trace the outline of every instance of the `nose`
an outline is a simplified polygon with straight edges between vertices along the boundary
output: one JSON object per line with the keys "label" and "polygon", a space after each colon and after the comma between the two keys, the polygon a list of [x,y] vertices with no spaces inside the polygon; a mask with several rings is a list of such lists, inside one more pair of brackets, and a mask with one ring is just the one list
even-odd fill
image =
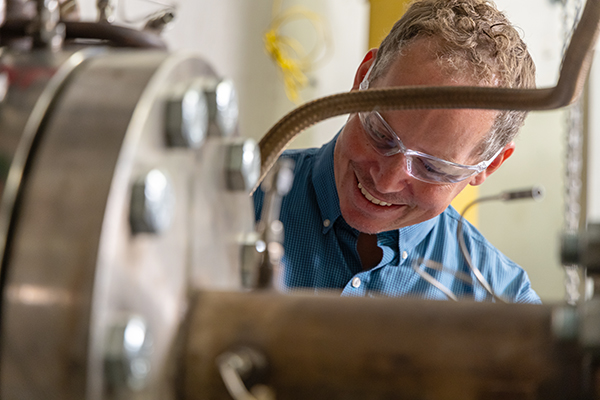
{"label": "nose", "polygon": [[376,189],[381,193],[389,193],[400,192],[409,184],[409,180],[413,178],[408,174],[406,159],[404,154],[400,153],[392,156],[379,156],[378,161],[371,166],[370,173]]}

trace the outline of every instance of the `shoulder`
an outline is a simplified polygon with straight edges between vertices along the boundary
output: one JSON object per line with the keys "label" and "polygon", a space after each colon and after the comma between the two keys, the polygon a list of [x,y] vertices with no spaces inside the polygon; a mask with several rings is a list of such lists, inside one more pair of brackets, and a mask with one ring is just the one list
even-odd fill
{"label": "shoulder", "polygon": [[291,159],[302,164],[308,164],[312,163],[314,158],[318,153],[320,149],[318,148],[308,148],[306,149],[295,149],[287,150],[282,153],[281,158]]}
{"label": "shoulder", "polygon": [[[464,246],[473,263],[481,272],[492,286],[495,292],[502,295],[511,301],[522,303],[540,303],[539,296],[533,291],[528,275],[524,269],[504,254],[485,238],[481,232],[467,220],[462,220],[462,237],[464,241]],[[445,244],[455,248],[459,259],[466,264],[460,249],[460,244],[457,234],[458,227],[461,222],[460,214],[450,205],[440,216],[438,223],[438,235],[443,234],[445,238]]]}

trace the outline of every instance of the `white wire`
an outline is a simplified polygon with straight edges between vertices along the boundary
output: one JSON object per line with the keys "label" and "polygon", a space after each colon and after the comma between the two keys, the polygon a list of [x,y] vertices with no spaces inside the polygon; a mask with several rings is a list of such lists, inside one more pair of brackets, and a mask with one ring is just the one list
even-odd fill
{"label": "white wire", "polygon": [[477,280],[492,297],[494,299],[507,304],[507,301],[501,297],[495,294],[492,288],[478,268],[473,265],[471,258],[465,243],[464,236],[462,233],[463,230],[464,216],[470,207],[476,204],[484,201],[504,199],[504,194],[500,194],[498,195],[490,196],[477,199],[467,205],[461,214],[460,220],[458,221],[457,234],[461,251],[465,260],[465,261],[477,279]]}
{"label": "white wire", "polygon": [[[474,266],[466,245],[464,238],[463,231],[464,216],[470,207],[481,202],[493,200],[508,200],[507,193],[501,193],[501,194],[479,198],[468,204],[463,211],[457,227],[457,236],[461,252],[464,258],[466,263],[480,285],[491,295],[493,299],[505,303],[509,303],[500,296],[494,293],[492,288],[478,268]],[[472,279],[468,276],[460,271],[451,270],[436,262],[429,260],[418,259],[413,262],[412,267],[422,278],[445,294],[450,300],[458,301],[457,296],[447,287],[431,275],[425,271],[420,269],[419,266],[422,262],[428,268],[450,273],[459,279],[469,284],[473,285]]]}
{"label": "white wire", "polygon": [[428,273],[418,267],[420,263],[417,259],[412,265],[413,270],[419,274],[422,278],[435,287],[441,291],[450,299],[454,301],[458,302],[458,299],[451,290],[444,285]]}

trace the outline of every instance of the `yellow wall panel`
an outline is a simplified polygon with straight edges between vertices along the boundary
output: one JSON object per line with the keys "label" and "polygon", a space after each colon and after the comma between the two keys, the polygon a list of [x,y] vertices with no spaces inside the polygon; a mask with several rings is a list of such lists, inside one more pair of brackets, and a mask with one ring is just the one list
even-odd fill
{"label": "yellow wall panel", "polygon": [[395,22],[403,15],[410,1],[408,0],[370,0],[371,8],[370,21],[369,42],[370,48],[378,47],[380,43],[390,30]]}

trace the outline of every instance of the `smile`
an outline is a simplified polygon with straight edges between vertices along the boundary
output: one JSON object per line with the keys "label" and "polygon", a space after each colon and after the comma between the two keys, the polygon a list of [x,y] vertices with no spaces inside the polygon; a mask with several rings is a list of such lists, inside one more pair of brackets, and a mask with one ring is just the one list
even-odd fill
{"label": "smile", "polygon": [[381,206],[391,206],[392,204],[393,203],[388,203],[384,201],[380,200],[376,198],[372,195],[365,189],[363,187],[361,183],[358,183],[358,187],[363,195],[368,200],[372,203]]}

